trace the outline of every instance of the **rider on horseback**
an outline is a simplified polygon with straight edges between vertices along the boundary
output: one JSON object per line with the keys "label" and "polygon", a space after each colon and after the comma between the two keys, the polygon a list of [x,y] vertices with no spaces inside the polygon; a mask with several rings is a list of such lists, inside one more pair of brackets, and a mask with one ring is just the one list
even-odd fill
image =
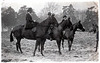
{"label": "rider on horseback", "polygon": [[54,12],[52,15],[51,12],[48,13],[48,18],[51,18],[52,20],[52,24],[50,25],[49,32],[50,40],[52,41],[53,29],[54,26],[56,26],[57,28],[58,24],[58,23],[55,17],[55,16]]}
{"label": "rider on horseback", "polygon": [[25,29],[33,29],[31,28],[35,27],[34,22],[32,19],[32,17],[31,13],[33,12],[32,8],[28,8],[26,16],[26,24]]}
{"label": "rider on horseback", "polygon": [[65,15],[64,14],[62,22],[67,20],[67,16]]}
{"label": "rider on horseback", "polygon": [[[68,25],[67,29],[68,28],[71,28],[69,27],[73,24],[72,23],[69,16],[68,19],[66,15],[64,15],[63,18],[62,22],[65,21],[69,22],[65,24],[67,25],[64,26]],[[65,27],[62,29],[65,30],[67,28]],[[68,24],[69,23],[71,24]]]}
{"label": "rider on horseback", "polygon": [[57,28],[58,24],[56,17],[55,19],[55,14],[53,12],[52,16],[52,20],[55,27],[56,26]]}
{"label": "rider on horseback", "polygon": [[48,12],[48,18],[47,19],[51,18],[51,12]]}

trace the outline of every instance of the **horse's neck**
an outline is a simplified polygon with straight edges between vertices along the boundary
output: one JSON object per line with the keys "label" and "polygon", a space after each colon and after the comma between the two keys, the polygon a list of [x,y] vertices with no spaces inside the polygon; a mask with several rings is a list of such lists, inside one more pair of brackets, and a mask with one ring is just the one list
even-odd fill
{"label": "horse's neck", "polygon": [[75,33],[77,29],[77,25],[75,24],[71,25],[73,26],[73,33]]}
{"label": "horse's neck", "polygon": [[49,22],[47,20],[47,19],[43,21],[38,25],[45,26],[49,26]]}
{"label": "horse's neck", "polygon": [[64,27],[67,21],[63,20],[60,24],[63,28]]}
{"label": "horse's neck", "polygon": [[60,30],[63,30],[67,21],[62,20],[62,21],[59,25],[58,27],[60,27]]}

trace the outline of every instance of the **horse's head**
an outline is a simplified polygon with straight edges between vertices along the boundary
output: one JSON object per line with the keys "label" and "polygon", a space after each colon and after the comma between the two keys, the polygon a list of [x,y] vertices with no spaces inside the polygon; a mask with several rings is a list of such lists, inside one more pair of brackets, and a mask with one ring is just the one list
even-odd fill
{"label": "horse's head", "polygon": [[85,30],[82,24],[81,25],[81,21],[80,20],[77,24],[77,28],[83,31],[85,31]]}

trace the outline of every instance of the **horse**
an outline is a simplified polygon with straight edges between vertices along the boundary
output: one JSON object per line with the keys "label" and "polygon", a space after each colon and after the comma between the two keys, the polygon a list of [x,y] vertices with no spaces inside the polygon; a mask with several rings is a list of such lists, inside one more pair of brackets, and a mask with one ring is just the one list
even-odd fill
{"label": "horse", "polygon": [[94,24],[92,24],[92,29],[88,32],[92,32],[96,33],[96,48],[95,52],[97,52],[98,46],[99,36],[98,25]]}
{"label": "horse", "polygon": [[[36,27],[33,28],[28,30],[25,30],[25,25],[17,25],[19,26],[15,26],[11,31],[10,36],[10,42],[14,41],[13,35],[15,37],[17,41],[16,44],[16,50],[19,51],[19,49],[21,53],[23,53],[21,47],[21,43],[20,45],[21,39],[27,38],[26,39],[36,40],[36,35],[35,37],[36,32],[34,32],[34,29],[36,29]],[[33,24],[37,26],[37,25],[40,23],[36,22]]]}
{"label": "horse", "polygon": [[[61,47],[60,49],[61,43],[61,41],[63,37],[63,32],[65,29],[66,28],[70,27],[72,25],[71,21],[67,20],[66,21],[62,21],[61,24],[60,22],[58,26],[52,26],[51,24],[50,29],[52,29],[52,34],[50,34],[52,38],[52,40],[56,40],[56,41],[59,51],[60,56],[62,54],[61,51]],[[47,33],[46,37],[48,37],[46,38],[50,40],[50,38]],[[54,20],[54,22],[55,22],[55,21]],[[49,31],[49,30],[48,29],[48,31]],[[43,44],[43,46],[44,46],[44,45]]]}
{"label": "horse", "polygon": [[51,24],[55,25],[54,24],[54,23],[52,19],[52,17],[49,19],[47,19],[42,22],[36,26],[37,30],[36,28],[36,41],[35,48],[33,52],[33,55],[34,57],[37,49],[37,46],[41,46],[41,55],[44,56],[43,52],[44,48],[44,44],[46,40],[46,36],[48,32],[47,32]]}
{"label": "horse", "polygon": [[[78,22],[74,24],[69,28],[65,29],[65,34],[64,32],[63,38],[69,41],[68,42],[69,52],[71,49],[71,47],[74,39],[74,35],[78,28],[79,29],[83,31],[85,31],[85,30],[82,25],[80,20],[79,22]],[[62,45],[64,48],[64,40],[62,41]]]}

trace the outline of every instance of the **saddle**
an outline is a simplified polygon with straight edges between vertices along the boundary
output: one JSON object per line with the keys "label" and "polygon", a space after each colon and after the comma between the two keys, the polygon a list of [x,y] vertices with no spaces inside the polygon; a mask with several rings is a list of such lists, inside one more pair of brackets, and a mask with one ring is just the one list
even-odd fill
{"label": "saddle", "polygon": [[25,33],[30,32],[35,33],[36,31],[36,25],[35,27],[26,29],[24,24],[22,31],[22,35],[23,37]]}
{"label": "saddle", "polygon": [[27,28],[26,30],[25,25],[23,29],[25,31],[26,31],[30,30],[34,32],[36,32],[36,26],[32,28]]}
{"label": "saddle", "polygon": [[36,31],[36,25],[35,24],[32,24],[28,25],[24,25],[23,31],[24,29],[24,31],[31,30],[34,32]]}

